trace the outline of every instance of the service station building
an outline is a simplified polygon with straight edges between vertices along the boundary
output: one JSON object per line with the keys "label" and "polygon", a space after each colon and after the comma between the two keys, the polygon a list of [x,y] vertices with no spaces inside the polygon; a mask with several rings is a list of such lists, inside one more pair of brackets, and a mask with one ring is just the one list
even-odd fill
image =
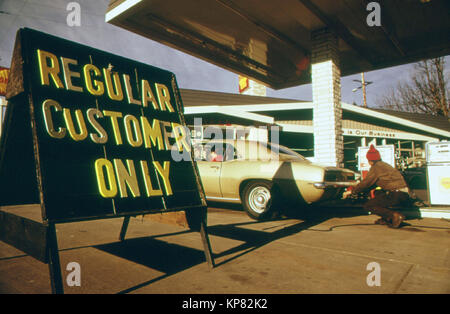
{"label": "service station building", "polygon": [[[201,118],[202,125],[216,125],[230,128],[237,127],[252,127],[270,130],[274,125],[279,128],[278,140],[280,144],[288,147],[313,161],[317,161],[314,155],[314,142],[315,134],[313,124],[313,102],[257,96],[232,94],[182,89],[181,93],[185,109],[186,122],[193,126],[195,118]],[[344,146],[344,166],[351,169],[357,170],[357,157],[358,147],[371,145],[394,145],[396,152],[397,161],[405,163],[410,167],[419,167],[424,165],[425,159],[425,143],[450,139],[450,124],[446,118],[422,114],[409,113],[379,109],[370,109],[348,104],[342,102],[342,131]],[[264,138],[253,138],[255,140],[264,140]],[[243,136],[248,138],[250,132]]]}

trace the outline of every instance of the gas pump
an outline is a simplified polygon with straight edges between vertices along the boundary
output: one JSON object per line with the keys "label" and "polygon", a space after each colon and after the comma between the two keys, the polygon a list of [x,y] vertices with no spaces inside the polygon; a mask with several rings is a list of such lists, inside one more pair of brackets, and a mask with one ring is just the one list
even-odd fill
{"label": "gas pump", "polygon": [[450,205],[450,142],[433,142],[431,143],[427,143],[426,148],[427,174],[428,188],[429,200],[431,205]]}

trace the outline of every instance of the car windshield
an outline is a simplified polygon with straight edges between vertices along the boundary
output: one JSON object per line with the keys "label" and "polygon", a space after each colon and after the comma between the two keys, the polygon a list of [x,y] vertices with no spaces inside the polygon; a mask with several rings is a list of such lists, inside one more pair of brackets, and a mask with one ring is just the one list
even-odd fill
{"label": "car windshield", "polygon": [[228,143],[214,142],[210,142],[194,145],[194,152],[195,160],[212,161],[228,161],[237,159],[256,160],[284,159],[305,161],[310,162],[306,158],[286,147],[274,143],[260,142],[256,142],[256,145],[245,145],[246,142],[240,141],[233,144]]}
{"label": "car windshield", "polygon": [[298,159],[303,161],[307,161],[307,159],[301,155],[297,153],[286,147],[273,143],[267,143],[267,145],[268,149],[269,149],[276,154],[280,154],[284,157],[288,157],[294,159]]}

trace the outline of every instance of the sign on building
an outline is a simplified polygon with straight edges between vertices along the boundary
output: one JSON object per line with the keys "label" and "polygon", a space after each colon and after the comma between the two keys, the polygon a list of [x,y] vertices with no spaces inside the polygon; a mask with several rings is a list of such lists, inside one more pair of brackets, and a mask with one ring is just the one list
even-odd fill
{"label": "sign on building", "polygon": [[9,73],[9,69],[2,67],[0,67],[0,96],[5,96],[6,94],[6,88],[8,80]]}
{"label": "sign on building", "polygon": [[263,85],[244,76],[239,75],[238,77],[239,87],[239,92],[240,94],[256,96],[266,96],[266,87]]}

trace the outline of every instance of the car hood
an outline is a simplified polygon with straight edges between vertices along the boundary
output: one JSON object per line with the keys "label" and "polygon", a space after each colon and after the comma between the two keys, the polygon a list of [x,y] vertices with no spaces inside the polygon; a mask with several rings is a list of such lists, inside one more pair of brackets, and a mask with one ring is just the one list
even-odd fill
{"label": "car hood", "polygon": [[355,177],[353,178],[358,178],[359,174],[356,172],[352,170],[345,168],[338,167],[332,166],[326,166],[316,163],[314,163],[308,160],[305,161],[292,159],[287,159],[283,161],[289,161],[295,164],[307,164],[309,168],[313,167],[317,169],[320,169],[324,171],[329,176],[334,174],[338,175],[339,173],[348,175],[351,174]]}

